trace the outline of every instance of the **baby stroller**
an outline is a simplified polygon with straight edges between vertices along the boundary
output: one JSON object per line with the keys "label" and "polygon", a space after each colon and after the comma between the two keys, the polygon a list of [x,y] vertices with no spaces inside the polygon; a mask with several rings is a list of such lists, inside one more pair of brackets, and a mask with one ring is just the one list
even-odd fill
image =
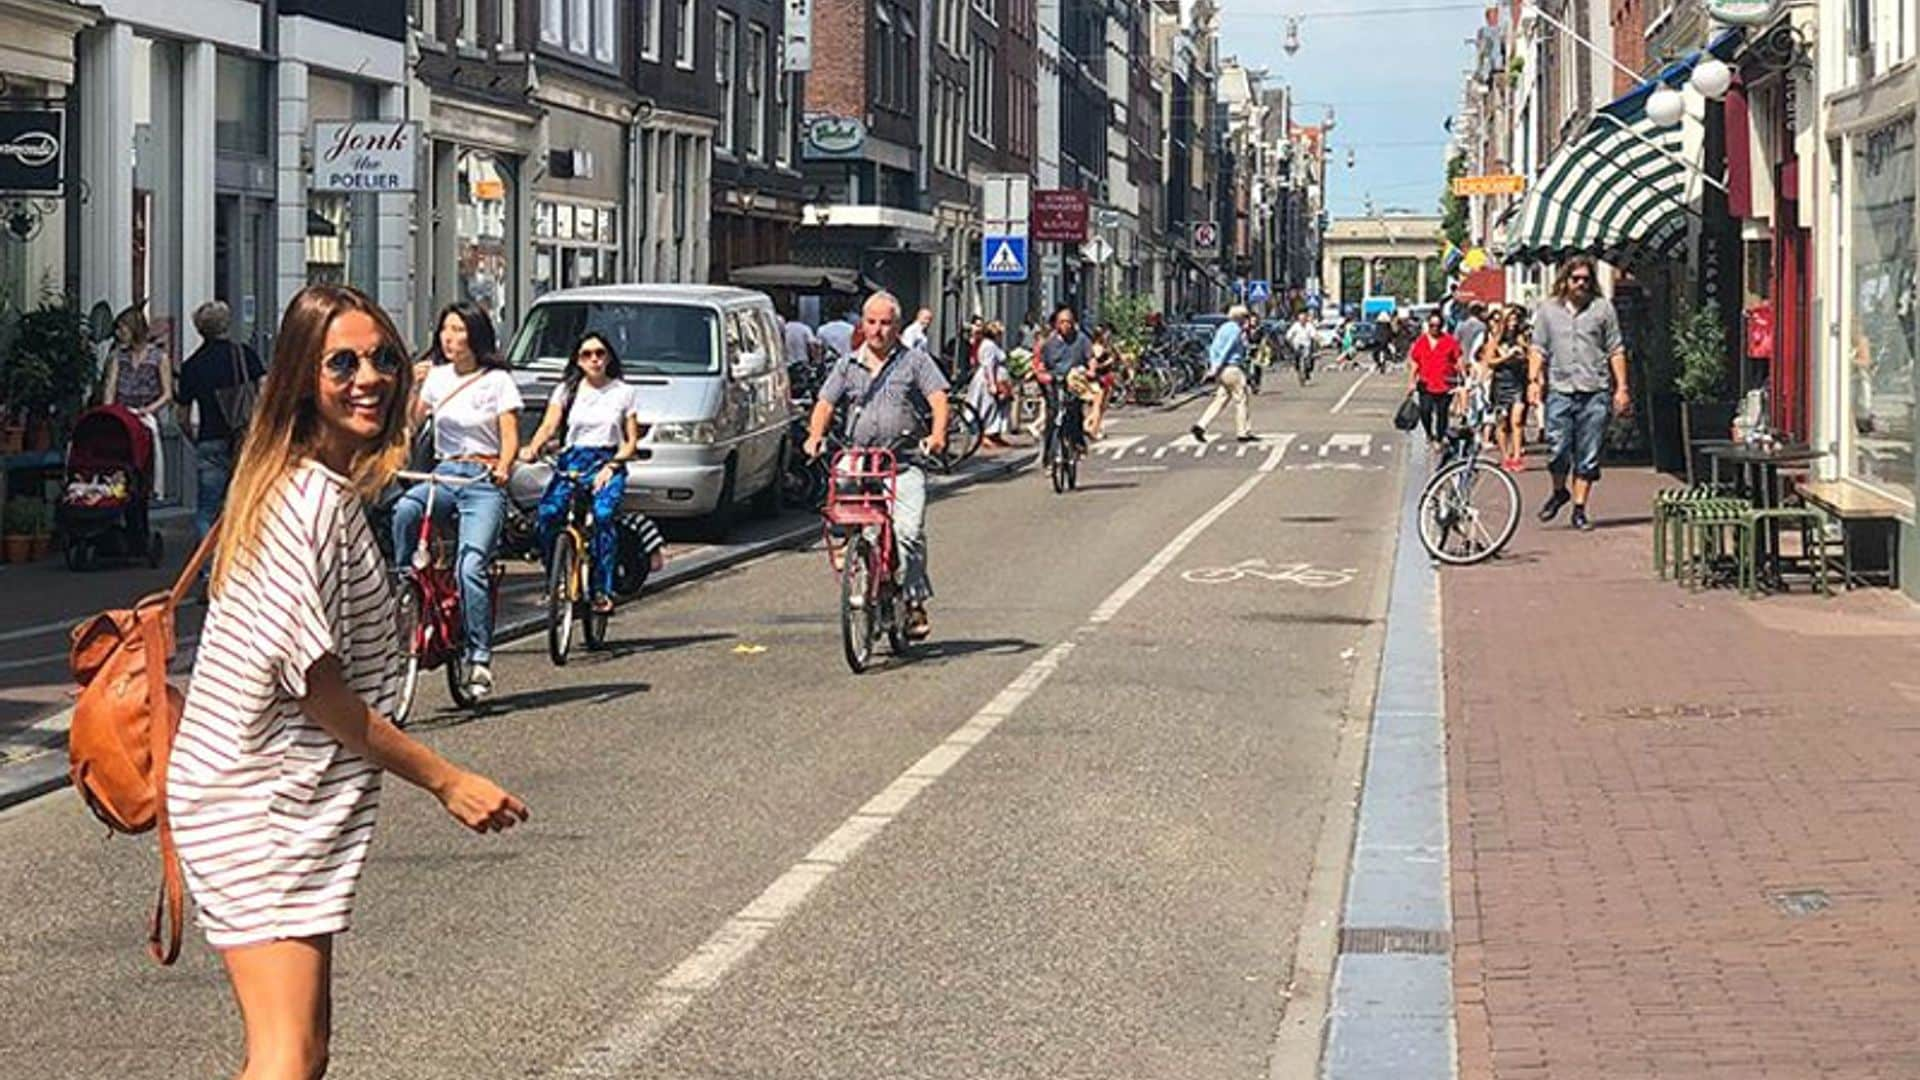
{"label": "baby stroller", "polygon": [[150,527],[149,509],[153,485],[153,450],[149,431],[134,413],[122,406],[104,406],[85,411],[77,420],[67,449],[63,490],[54,515],[68,568],[77,572],[93,568],[102,557],[142,559],[151,567],[159,566],[164,556],[162,537]]}

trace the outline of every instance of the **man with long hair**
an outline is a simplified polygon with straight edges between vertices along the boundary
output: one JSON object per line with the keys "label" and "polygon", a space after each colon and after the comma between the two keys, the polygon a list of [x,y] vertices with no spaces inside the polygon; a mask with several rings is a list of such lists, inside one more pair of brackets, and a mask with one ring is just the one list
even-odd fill
{"label": "man with long hair", "polygon": [[1592,527],[1586,510],[1591,492],[1600,475],[1600,454],[1610,417],[1628,413],[1630,404],[1625,352],[1616,311],[1610,301],[1598,293],[1594,258],[1578,254],[1560,266],[1551,296],[1536,306],[1527,395],[1534,405],[1544,401],[1553,491],[1538,515],[1542,522],[1552,521],[1570,500],[1573,505],[1571,524],[1582,532]]}

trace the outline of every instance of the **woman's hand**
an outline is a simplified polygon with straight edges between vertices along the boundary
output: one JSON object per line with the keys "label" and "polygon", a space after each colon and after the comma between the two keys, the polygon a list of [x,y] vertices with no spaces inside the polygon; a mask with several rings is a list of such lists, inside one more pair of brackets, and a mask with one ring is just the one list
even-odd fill
{"label": "woman's hand", "polygon": [[614,479],[618,466],[610,462],[596,471],[593,479],[592,490],[598,494],[604,487]]}
{"label": "woman's hand", "polygon": [[474,831],[484,833],[503,831],[529,818],[530,812],[525,803],[502,789],[491,780],[476,773],[459,771],[437,794],[444,808],[464,825]]}
{"label": "woman's hand", "polygon": [[535,446],[525,446],[520,451],[518,457],[520,462],[528,464],[534,463],[539,458],[539,448]]}
{"label": "woman's hand", "polygon": [[493,482],[496,486],[505,487],[510,483],[512,472],[512,458],[495,462],[491,469],[490,474]]}

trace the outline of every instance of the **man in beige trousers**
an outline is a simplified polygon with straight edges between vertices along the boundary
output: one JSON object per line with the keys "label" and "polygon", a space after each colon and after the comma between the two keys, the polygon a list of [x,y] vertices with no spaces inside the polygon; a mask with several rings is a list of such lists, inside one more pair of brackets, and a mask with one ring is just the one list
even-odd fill
{"label": "man in beige trousers", "polygon": [[1207,428],[1229,402],[1233,403],[1237,441],[1252,442],[1256,437],[1250,432],[1248,399],[1247,362],[1247,330],[1252,317],[1247,306],[1236,304],[1229,309],[1226,320],[1217,330],[1209,347],[1209,377],[1218,382],[1215,395],[1198,421],[1190,430],[1196,441],[1205,443]]}

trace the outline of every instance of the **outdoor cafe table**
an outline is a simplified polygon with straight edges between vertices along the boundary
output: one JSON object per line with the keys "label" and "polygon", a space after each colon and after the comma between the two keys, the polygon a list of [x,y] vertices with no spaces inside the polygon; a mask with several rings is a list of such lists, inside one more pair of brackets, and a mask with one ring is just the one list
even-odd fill
{"label": "outdoor cafe table", "polygon": [[[1715,463],[1716,477],[1722,462],[1738,471],[1740,493],[1750,499],[1756,508],[1766,510],[1780,508],[1785,494],[1780,485],[1781,469],[1807,465],[1828,456],[1828,452],[1801,445],[1783,445],[1765,449],[1737,443],[1726,446],[1707,446],[1704,451]],[[1768,581],[1773,584],[1779,584],[1778,553],[1778,521],[1770,518],[1763,529],[1756,530],[1756,563],[1769,567]]]}

